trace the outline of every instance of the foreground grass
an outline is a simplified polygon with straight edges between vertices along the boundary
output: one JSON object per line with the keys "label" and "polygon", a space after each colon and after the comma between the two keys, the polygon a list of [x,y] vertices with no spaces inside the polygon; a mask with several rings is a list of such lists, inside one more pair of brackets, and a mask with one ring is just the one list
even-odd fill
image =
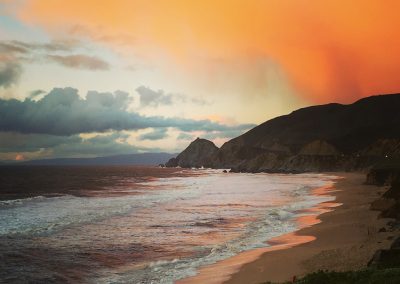
{"label": "foreground grass", "polygon": [[[314,273],[311,273],[296,281],[293,283],[300,284],[400,284],[400,268],[388,268],[386,269],[368,269],[356,271],[340,272],[319,271]],[[285,282],[288,284],[294,282]],[[265,284],[272,283],[270,282],[266,282]]]}
{"label": "foreground grass", "polygon": [[357,271],[341,272],[325,272],[321,271],[307,275],[303,278],[295,282],[299,284],[318,284],[322,283],[327,284],[382,284],[396,284],[400,283],[400,268],[391,268],[389,269],[383,269],[379,270],[371,269]]}
{"label": "foreground grass", "polygon": [[[329,271],[320,271],[308,274],[294,282],[286,282],[285,284],[293,283],[300,284],[400,284],[400,249],[396,247],[388,250],[381,250],[378,258],[372,262],[371,267],[365,269],[354,271],[339,272]],[[270,281],[264,284],[272,284]]]}

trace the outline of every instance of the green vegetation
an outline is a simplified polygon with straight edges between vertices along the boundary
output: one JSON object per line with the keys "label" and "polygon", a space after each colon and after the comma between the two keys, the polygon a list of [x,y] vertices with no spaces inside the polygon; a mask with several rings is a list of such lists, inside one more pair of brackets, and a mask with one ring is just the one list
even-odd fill
{"label": "green vegetation", "polygon": [[[300,284],[396,284],[400,283],[400,250],[392,245],[391,249],[381,251],[378,258],[372,263],[370,267],[362,270],[341,272],[327,271],[320,271],[308,274],[302,278],[299,279],[294,282],[286,282],[285,284],[293,283]],[[265,284],[271,284],[269,281]]]}
{"label": "green vegetation", "polygon": [[313,273],[307,275],[303,278],[296,281],[295,283],[300,284],[366,284],[396,284],[400,283],[400,268],[391,268],[387,269],[369,269],[356,271],[340,272],[335,272],[321,271]]}
{"label": "green vegetation", "polygon": [[[338,272],[320,271],[306,275],[306,276],[294,282],[297,284],[396,284],[400,283],[400,268],[391,268],[387,269],[368,269],[356,271]],[[271,282],[267,282],[264,284],[272,284]],[[290,282],[286,282],[285,284],[294,283]]]}

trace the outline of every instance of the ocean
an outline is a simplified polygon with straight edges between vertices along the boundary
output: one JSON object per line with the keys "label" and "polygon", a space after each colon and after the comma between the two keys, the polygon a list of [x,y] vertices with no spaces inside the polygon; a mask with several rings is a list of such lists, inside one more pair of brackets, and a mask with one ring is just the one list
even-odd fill
{"label": "ocean", "polygon": [[313,189],[333,185],[335,177],[321,174],[272,174],[224,173],[220,170],[202,169],[188,169],[123,166],[104,167],[98,166],[75,167],[53,166],[1,166],[0,171],[0,281],[6,283],[170,283],[194,275],[199,268],[236,255],[244,251],[267,246],[266,240],[297,230],[296,217],[311,213],[306,210],[322,202],[332,201],[334,197],[311,194]]}

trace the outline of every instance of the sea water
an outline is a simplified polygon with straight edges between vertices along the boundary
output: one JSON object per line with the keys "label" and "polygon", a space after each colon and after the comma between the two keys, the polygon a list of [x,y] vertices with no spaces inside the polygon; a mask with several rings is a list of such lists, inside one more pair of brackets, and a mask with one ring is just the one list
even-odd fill
{"label": "sea water", "polygon": [[[102,168],[91,167],[67,168],[61,167],[57,169],[36,168],[21,174],[9,175],[9,181],[0,180],[0,257],[0,278],[4,282],[22,281],[106,283],[172,283],[176,280],[195,275],[198,268],[233,256],[243,251],[266,246],[266,240],[298,229],[295,217],[306,213],[305,209],[310,208],[319,203],[334,200],[329,196],[318,196],[311,194],[311,189],[332,185],[334,177],[321,174],[270,174],[224,173],[220,170],[201,169],[197,170],[126,167]],[[24,183],[23,188],[17,182],[19,178],[32,179],[31,183]],[[21,171],[16,168],[7,171]],[[44,174],[40,169],[51,173]],[[31,171],[37,171],[36,177]],[[45,176],[37,180],[40,174]]]}

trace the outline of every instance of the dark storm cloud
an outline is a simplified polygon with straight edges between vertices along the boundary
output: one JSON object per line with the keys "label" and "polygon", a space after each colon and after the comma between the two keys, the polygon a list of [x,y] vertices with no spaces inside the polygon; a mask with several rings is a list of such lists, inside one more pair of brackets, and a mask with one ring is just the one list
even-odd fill
{"label": "dark storm cloud", "polygon": [[147,133],[144,134],[139,137],[139,140],[160,140],[164,138],[168,137],[167,130],[167,128],[158,128],[160,129],[155,129],[151,132]]}
{"label": "dark storm cloud", "polygon": [[151,89],[144,86],[139,86],[141,87],[136,88],[136,92],[139,94],[140,98],[140,102],[141,106],[150,106],[167,105],[171,105],[172,103],[172,95],[170,94],[165,94],[163,90],[161,90],[155,91]]}
{"label": "dark storm cloud", "polygon": [[29,51],[29,49],[24,46],[22,46],[18,44],[16,44],[12,41],[4,41],[0,42],[0,49],[1,53],[6,54],[13,54],[17,53],[21,54],[28,53]]}
{"label": "dark storm cloud", "polygon": [[34,98],[38,96],[46,93],[46,91],[38,89],[39,90],[34,90],[30,92],[29,97],[30,98]]}
{"label": "dark storm cloud", "polygon": [[25,46],[29,47],[30,49],[43,50],[49,52],[59,51],[63,51],[67,52],[68,51],[72,51],[78,47],[80,46],[80,42],[75,40],[59,41],[55,40],[57,41],[52,41],[48,43],[31,43],[29,44],[25,43]]}
{"label": "dark storm cloud", "polygon": [[182,132],[182,133],[179,134],[177,138],[179,140],[194,140],[195,136],[191,134]]}
{"label": "dark storm cloud", "polygon": [[126,139],[129,135],[117,132],[103,135],[97,135],[88,139],[84,139],[78,135],[66,136],[60,136],[41,134],[24,134],[12,132],[0,132],[0,153],[15,153],[38,152],[36,158],[42,158],[47,156],[56,157],[87,156],[102,156],[118,154],[135,153],[139,151],[150,150],[155,150],[135,146],[127,143]]}
{"label": "dark storm cloud", "polygon": [[0,51],[4,53],[14,53],[25,54],[30,53],[34,51],[55,52],[61,51],[65,52],[74,50],[80,45],[78,41],[52,41],[48,43],[31,43],[20,41],[14,40],[9,41],[0,41]]}
{"label": "dark storm cloud", "polygon": [[4,41],[0,41],[0,87],[7,88],[17,83],[22,73],[23,68],[22,67],[22,63],[23,59],[19,57],[20,54],[24,54],[27,52],[25,48],[12,44],[12,42]]}
{"label": "dark storm cloud", "polygon": [[17,83],[22,73],[24,64],[44,60],[54,62],[63,66],[70,68],[92,70],[106,70],[110,69],[110,64],[100,58],[83,54],[72,54],[80,47],[80,43],[75,41],[54,41],[47,43],[29,43],[15,40],[13,41],[0,41],[0,87],[7,88]]}
{"label": "dark storm cloud", "polygon": [[149,151],[154,150],[135,146],[128,143],[125,139],[125,135],[120,133],[111,133],[113,134],[102,135],[98,135],[94,137],[87,139],[83,139],[79,137],[81,140],[75,143],[65,143],[55,146],[52,150],[52,155],[55,157],[69,157],[73,156],[77,157],[90,156],[94,157],[97,156],[104,156],[120,154],[127,154],[136,153],[140,150]]}
{"label": "dark storm cloud", "polygon": [[0,152],[4,153],[7,152],[17,152],[21,151],[26,152],[33,152],[38,151],[41,149],[51,148],[63,144],[68,144],[79,143],[83,140],[77,135],[69,136],[58,136],[42,134],[23,134],[15,132],[0,132]]}
{"label": "dark storm cloud", "polygon": [[1,54],[0,56],[0,87],[5,88],[7,88],[17,83],[22,73],[22,68],[21,64],[17,61],[10,58],[1,57]]}
{"label": "dark storm cloud", "polygon": [[36,133],[58,135],[71,135],[80,133],[103,132],[110,130],[133,130],[149,128],[162,128],[173,127],[181,130],[187,132],[199,130],[208,131],[226,131],[237,130],[242,132],[254,126],[253,124],[243,124],[234,126],[230,126],[206,120],[198,120],[178,118],[167,118],[160,116],[146,116],[133,112],[129,112],[127,109],[132,99],[128,94],[120,91],[113,93],[101,93],[94,91],[88,92],[85,99],[80,98],[76,89],[70,88],[56,88],[36,102],[28,98],[23,101],[14,99],[8,100],[0,99],[0,131],[11,131],[23,133]]}
{"label": "dark storm cloud", "polygon": [[156,107],[160,105],[170,105],[176,102],[182,102],[186,103],[190,102],[194,104],[204,105],[209,103],[202,99],[192,98],[188,98],[181,94],[167,93],[163,90],[154,90],[148,87],[142,86],[135,89],[138,94],[139,94],[141,106],[145,107],[148,106]]}
{"label": "dark storm cloud", "polygon": [[97,70],[108,70],[111,66],[106,62],[99,58],[93,56],[89,56],[80,54],[81,55],[68,55],[64,56],[58,55],[49,55],[46,57],[50,60],[67,67],[72,68],[80,69]]}

